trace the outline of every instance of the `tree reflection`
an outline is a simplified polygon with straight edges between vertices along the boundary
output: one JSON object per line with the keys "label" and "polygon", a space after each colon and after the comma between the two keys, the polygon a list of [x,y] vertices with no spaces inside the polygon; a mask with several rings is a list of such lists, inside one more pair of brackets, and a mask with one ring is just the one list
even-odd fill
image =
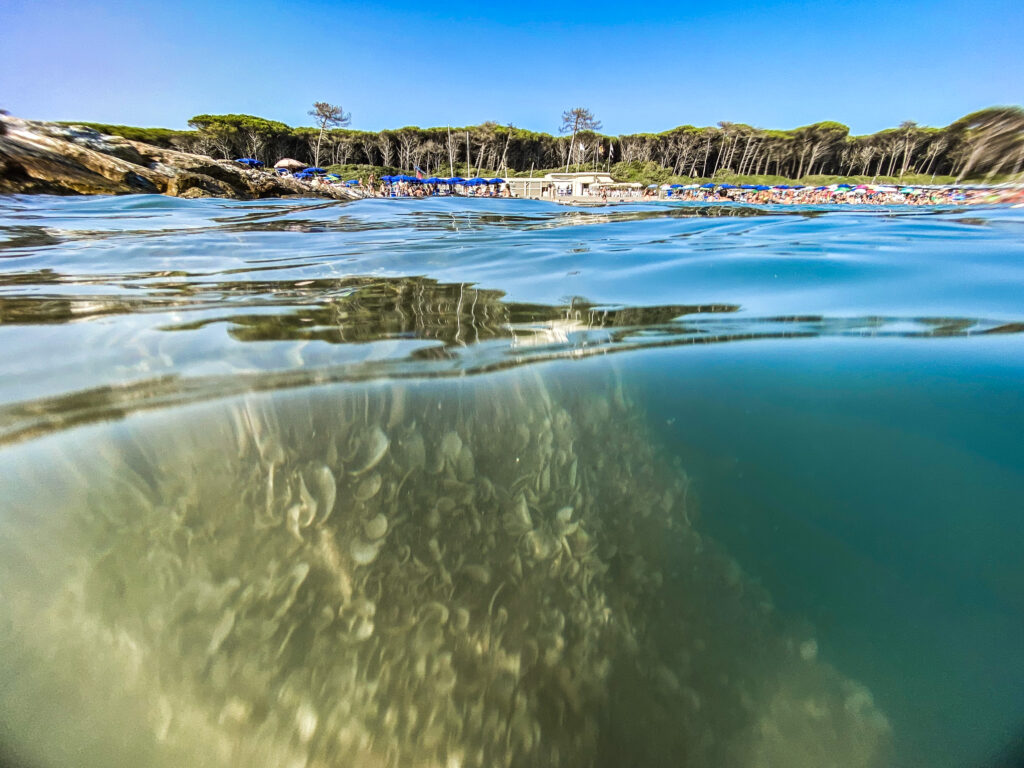
{"label": "tree reflection", "polygon": [[[401,338],[439,341],[446,345],[463,345],[494,339],[516,337],[550,329],[552,323],[580,330],[663,324],[689,314],[737,312],[738,305],[671,305],[640,307],[600,307],[582,298],[571,298],[561,305],[503,301],[505,292],[481,288],[465,283],[442,283],[425,277],[382,278],[359,278],[303,281],[274,291],[275,304],[280,310],[237,313],[164,328],[168,330],[193,330],[215,323],[228,323],[231,337],[240,341],[316,340],[331,343],[358,343]],[[250,291],[265,295],[267,286],[257,287],[250,283],[232,283],[216,288],[233,293]]]}

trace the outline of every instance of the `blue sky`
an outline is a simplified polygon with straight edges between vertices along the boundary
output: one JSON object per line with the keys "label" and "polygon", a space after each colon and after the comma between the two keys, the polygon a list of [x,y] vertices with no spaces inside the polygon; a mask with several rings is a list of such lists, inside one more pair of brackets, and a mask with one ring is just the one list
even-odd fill
{"label": "blue sky", "polygon": [[669,2],[482,0],[352,2],[316,0],[183,0],[171,3],[86,0],[4,0],[0,5],[0,106],[19,116],[182,128],[190,116],[202,113],[251,113],[297,125],[310,123],[305,113],[317,99],[342,104],[358,129],[476,123],[488,120],[554,133],[562,110],[582,104],[596,113],[606,133],[657,132],[682,124],[711,125],[723,120],[784,129],[828,118],[847,123],[855,133],[871,132],[909,119],[940,126],[983,106],[1024,103],[1024,2],[1004,0],[949,1],[743,2],[676,0]]}

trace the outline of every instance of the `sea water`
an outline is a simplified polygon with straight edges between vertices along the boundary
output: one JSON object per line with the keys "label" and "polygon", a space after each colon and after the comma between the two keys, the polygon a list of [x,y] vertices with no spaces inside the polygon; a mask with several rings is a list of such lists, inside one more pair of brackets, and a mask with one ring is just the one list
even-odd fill
{"label": "sea water", "polygon": [[1012,209],[796,208],[661,203],[582,208],[515,200],[230,201],[127,197],[0,199],[0,763],[7,765],[539,766],[961,766],[1013,761],[1024,722],[1024,215]]}

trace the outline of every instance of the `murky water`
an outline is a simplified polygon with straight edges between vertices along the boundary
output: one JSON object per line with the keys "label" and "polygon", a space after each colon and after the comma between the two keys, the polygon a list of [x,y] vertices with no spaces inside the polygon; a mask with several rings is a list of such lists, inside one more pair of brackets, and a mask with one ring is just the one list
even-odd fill
{"label": "murky water", "polygon": [[578,210],[522,201],[220,202],[137,197],[120,199],[7,198],[0,203],[0,701],[0,761],[13,765],[534,766],[935,766],[982,765],[1013,745],[1024,720],[1024,345],[1024,213],[1012,209],[840,211],[654,205]]}

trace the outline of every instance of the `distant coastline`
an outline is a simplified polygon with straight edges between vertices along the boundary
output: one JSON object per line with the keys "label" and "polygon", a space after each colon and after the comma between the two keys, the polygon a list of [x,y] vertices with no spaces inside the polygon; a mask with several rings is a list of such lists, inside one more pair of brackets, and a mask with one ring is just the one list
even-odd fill
{"label": "distant coastline", "polygon": [[[930,205],[984,202],[1024,203],[1020,183],[996,193],[941,187],[953,178],[904,174],[902,181],[895,177],[806,176],[799,180],[773,176],[717,173],[711,178],[682,178],[643,171],[635,173],[619,164],[612,171],[596,170],[517,171],[506,167],[507,174],[476,168],[484,177],[425,177],[414,157],[415,176],[397,173],[381,173],[392,166],[349,164],[310,169],[301,160],[289,159],[277,163],[300,171],[292,174],[286,168],[270,169],[251,152],[249,157],[230,159],[172,149],[138,140],[136,128],[123,130],[122,135],[103,133],[95,126],[31,121],[0,115],[0,194],[162,194],[186,198],[215,197],[246,199],[298,196],[350,200],[368,197],[422,197],[440,195],[526,197],[573,205],[591,205],[671,199],[694,202],[734,202],[764,204],[818,204],[849,203]],[[646,179],[657,177],[661,182],[645,183]]]}
{"label": "distant coastline", "polygon": [[474,126],[409,127],[373,132],[336,128],[297,127],[251,115],[197,115],[190,119],[188,131],[90,123],[78,123],[105,133],[161,147],[224,159],[249,156],[272,164],[284,156],[323,167],[345,179],[422,172],[427,176],[523,177],[558,171],[605,171],[618,181],[648,184],[696,183],[767,184],[899,183],[904,184],[998,183],[1024,178],[1024,107],[996,106],[974,112],[938,129],[909,122],[865,136],[853,136],[844,124],[828,121],[789,130],[769,130],[726,121],[710,127],[681,126],[664,132],[610,136],[582,128],[574,135],[555,135],[489,122]]}

